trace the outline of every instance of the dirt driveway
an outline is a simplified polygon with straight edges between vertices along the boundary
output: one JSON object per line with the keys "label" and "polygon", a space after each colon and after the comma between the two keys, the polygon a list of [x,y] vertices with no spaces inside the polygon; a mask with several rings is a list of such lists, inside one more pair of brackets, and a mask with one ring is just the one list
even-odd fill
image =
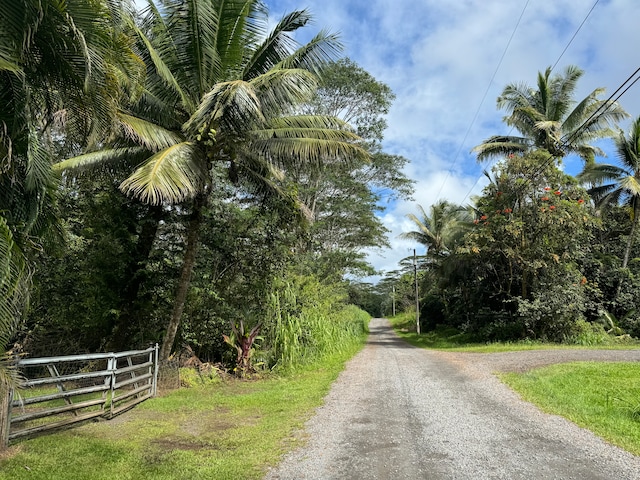
{"label": "dirt driveway", "polygon": [[332,387],[325,404],[307,424],[305,433],[310,437],[307,446],[290,453],[279,466],[266,476],[266,480],[395,479],[583,479],[640,479],[640,458],[608,444],[592,434],[559,417],[542,413],[532,405],[522,401],[490,372],[500,370],[521,370],[545,364],[577,360],[640,361],[640,351],[534,351],[491,354],[476,354],[428,351],[412,347],[397,337],[385,319],[373,319],[368,344],[350,363]]}

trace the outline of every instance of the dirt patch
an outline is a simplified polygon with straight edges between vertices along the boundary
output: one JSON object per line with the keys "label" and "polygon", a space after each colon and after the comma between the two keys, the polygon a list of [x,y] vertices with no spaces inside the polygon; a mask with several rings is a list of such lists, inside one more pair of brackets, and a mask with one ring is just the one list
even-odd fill
{"label": "dirt patch", "polygon": [[0,461],[7,460],[18,454],[22,451],[22,446],[20,445],[15,445],[13,446],[9,446],[8,448],[4,449],[0,448]]}
{"label": "dirt patch", "polygon": [[180,430],[195,437],[200,436],[205,434],[210,435],[217,432],[221,432],[232,428],[236,425],[227,418],[229,409],[223,408],[217,408],[216,410],[205,414],[201,413],[190,417],[180,425]]}

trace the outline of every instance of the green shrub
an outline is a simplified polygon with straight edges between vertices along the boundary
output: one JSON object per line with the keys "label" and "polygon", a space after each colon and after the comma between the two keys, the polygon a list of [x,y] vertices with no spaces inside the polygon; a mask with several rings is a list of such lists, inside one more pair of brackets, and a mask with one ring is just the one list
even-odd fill
{"label": "green shrub", "polygon": [[580,319],[573,323],[563,343],[567,343],[588,346],[599,345],[611,343],[611,337],[607,334],[602,325],[588,322],[582,319]]}
{"label": "green shrub", "polygon": [[217,367],[206,365],[200,368],[188,367],[180,368],[179,372],[180,374],[180,382],[182,387],[191,388],[199,386],[210,385],[220,383],[222,379],[222,372]]}

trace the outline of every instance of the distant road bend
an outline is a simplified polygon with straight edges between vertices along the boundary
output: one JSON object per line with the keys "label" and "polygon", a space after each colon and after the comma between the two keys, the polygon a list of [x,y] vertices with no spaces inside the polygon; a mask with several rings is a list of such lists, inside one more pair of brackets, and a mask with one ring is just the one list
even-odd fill
{"label": "distant road bend", "polygon": [[608,444],[591,433],[560,417],[543,413],[503,385],[491,372],[498,370],[520,370],[544,364],[578,360],[640,361],[640,351],[538,351],[478,354],[429,351],[410,346],[397,337],[385,319],[374,319],[371,323],[371,334],[365,348],[351,360],[332,388],[324,404],[306,426],[309,441],[306,446],[288,454],[279,467],[269,472],[264,480],[455,479],[521,479],[640,480],[640,458]]}

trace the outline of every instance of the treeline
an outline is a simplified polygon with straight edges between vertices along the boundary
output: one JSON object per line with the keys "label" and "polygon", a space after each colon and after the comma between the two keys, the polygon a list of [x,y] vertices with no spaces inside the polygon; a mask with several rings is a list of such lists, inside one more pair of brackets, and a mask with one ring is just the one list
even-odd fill
{"label": "treeline", "polygon": [[[582,70],[569,66],[564,72],[552,75],[550,69],[540,72],[536,86],[509,84],[498,99],[498,106],[506,112],[505,122],[517,135],[491,137],[475,148],[479,161],[498,160],[486,175],[487,185],[470,206],[461,206],[442,200],[417,215],[409,215],[416,229],[403,235],[428,249],[418,262],[422,328],[453,327],[479,340],[501,340],[538,339],[563,342],[598,343],[614,338],[640,337],[640,260],[637,256],[637,225],[640,212],[640,119],[632,123],[628,133],[616,126],[627,115],[618,104],[600,98],[604,90],[599,89],[577,102],[573,95]],[[412,293],[413,273],[409,271],[388,276],[374,289],[362,289],[361,296],[372,306],[390,313],[393,289],[400,307],[411,308],[415,297]],[[577,177],[565,173],[562,162],[570,154],[577,155],[583,160],[583,170]],[[617,159],[609,164],[595,161],[605,153],[597,146],[609,143]]]}
{"label": "treeline", "polygon": [[291,12],[273,24],[263,3],[259,1],[154,2],[141,13],[130,0],[62,2],[23,0],[6,5],[0,32],[0,150],[2,157],[0,172],[0,343],[16,352],[37,356],[138,348],[160,341],[162,360],[186,346],[205,361],[225,361],[244,369],[251,349],[263,364],[288,366],[360,339],[366,325],[367,314],[349,305],[349,283],[343,280],[345,273],[372,273],[361,249],[386,244],[386,230],[376,215],[381,198],[409,197],[413,185],[401,171],[407,160],[384,152],[381,145],[393,92],[351,61],[340,57],[339,36],[323,30],[305,44],[298,44],[294,35],[312,20],[305,10]]}

